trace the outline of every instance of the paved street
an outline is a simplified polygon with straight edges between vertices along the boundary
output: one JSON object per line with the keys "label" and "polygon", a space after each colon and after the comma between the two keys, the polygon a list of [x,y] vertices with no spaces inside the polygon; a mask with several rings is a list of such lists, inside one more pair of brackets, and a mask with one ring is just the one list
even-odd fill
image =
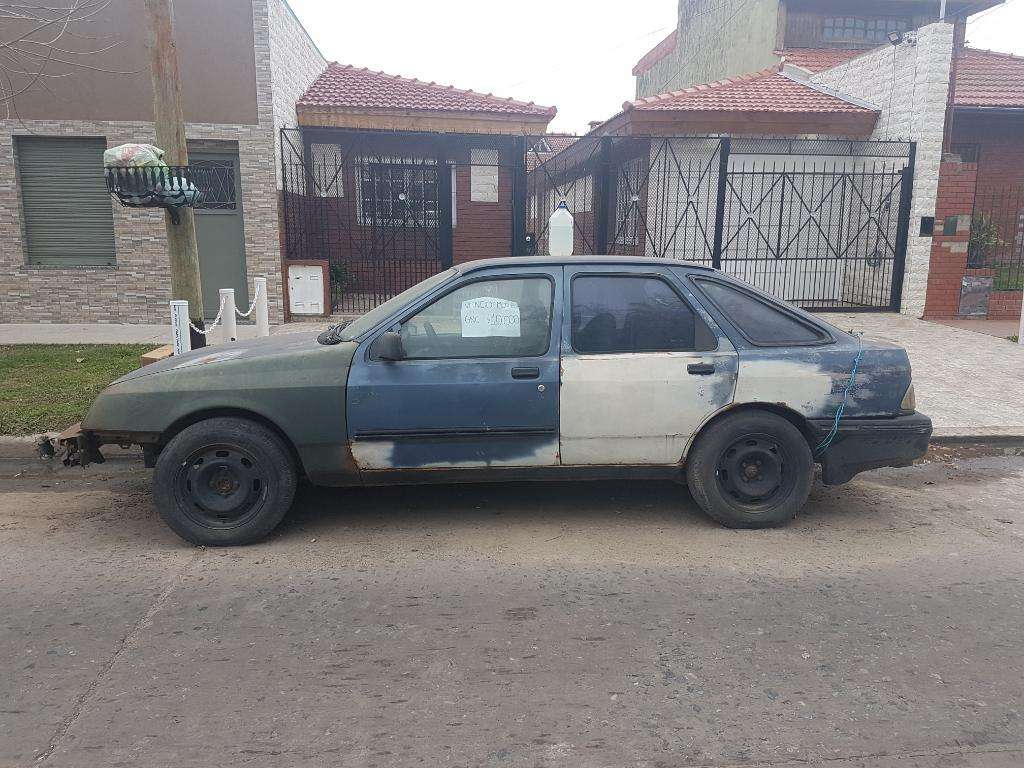
{"label": "paved street", "polygon": [[268,543],[240,549],[200,550],[182,544],[157,520],[148,491],[148,474],[115,461],[85,470],[41,471],[34,461],[0,460],[0,732],[0,766],[598,766],[827,766],[870,768],[933,766],[1009,767],[1024,764],[1024,458],[1004,449],[940,449],[926,464],[865,475],[841,489],[815,488],[807,511],[783,531],[745,532],[722,530],[699,514],[683,488],[664,483],[441,487],[354,491],[303,489],[296,512]]}

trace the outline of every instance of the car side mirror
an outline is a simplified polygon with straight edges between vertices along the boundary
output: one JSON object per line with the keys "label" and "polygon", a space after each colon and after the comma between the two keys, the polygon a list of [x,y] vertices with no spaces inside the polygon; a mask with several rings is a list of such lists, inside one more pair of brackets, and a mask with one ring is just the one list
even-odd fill
{"label": "car side mirror", "polygon": [[374,344],[374,353],[376,357],[382,360],[395,361],[400,360],[405,358],[405,351],[401,336],[398,332],[392,331],[388,331],[378,337]]}

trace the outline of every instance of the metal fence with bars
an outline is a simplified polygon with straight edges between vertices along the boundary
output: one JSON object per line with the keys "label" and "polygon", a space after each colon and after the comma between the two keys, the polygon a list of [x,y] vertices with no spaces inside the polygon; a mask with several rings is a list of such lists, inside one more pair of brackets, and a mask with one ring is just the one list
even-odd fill
{"label": "metal fence with bars", "polygon": [[1024,286],[1024,187],[1011,186],[1007,187],[983,187],[976,190],[968,245],[967,266],[975,274],[991,275],[993,279],[992,291],[1020,291]]}
{"label": "metal fence with bars", "polygon": [[575,253],[649,256],[711,264],[785,299],[818,310],[899,309],[906,248],[915,145],[907,142],[818,139],[753,139],[712,137],[584,136],[557,152],[541,137],[496,137],[347,131],[339,128],[282,133],[286,258],[330,261],[333,305],[337,311],[365,311],[438,270],[471,258],[547,252],[547,221],[558,202],[564,201],[574,215]]}

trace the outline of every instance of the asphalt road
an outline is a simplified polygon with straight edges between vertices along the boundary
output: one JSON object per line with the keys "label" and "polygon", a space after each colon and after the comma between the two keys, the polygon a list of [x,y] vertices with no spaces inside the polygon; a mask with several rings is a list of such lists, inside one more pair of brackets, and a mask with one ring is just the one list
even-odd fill
{"label": "asphalt road", "polygon": [[1004,767],[1024,765],[1024,458],[994,450],[967,456],[942,455],[912,468],[871,473],[842,488],[815,487],[807,512],[785,530],[740,533],[719,528],[700,515],[682,487],[658,483],[447,487],[348,491],[302,490],[296,511],[271,541],[243,549],[203,550],[183,545],[156,518],[146,472],[114,467],[48,472],[31,463],[0,462],[0,766],[552,766],[753,766],[826,765],[837,768]]}

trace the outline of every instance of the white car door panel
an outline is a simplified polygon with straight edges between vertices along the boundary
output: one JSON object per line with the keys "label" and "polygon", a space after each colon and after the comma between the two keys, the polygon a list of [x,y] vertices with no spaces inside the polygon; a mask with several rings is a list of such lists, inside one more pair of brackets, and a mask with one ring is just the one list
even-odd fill
{"label": "white car door panel", "polygon": [[738,356],[729,341],[694,312],[669,275],[619,267],[612,269],[591,268],[567,269],[566,326],[563,332],[560,411],[560,457],[562,465],[678,464],[693,433],[712,414],[732,402],[735,389]]}

